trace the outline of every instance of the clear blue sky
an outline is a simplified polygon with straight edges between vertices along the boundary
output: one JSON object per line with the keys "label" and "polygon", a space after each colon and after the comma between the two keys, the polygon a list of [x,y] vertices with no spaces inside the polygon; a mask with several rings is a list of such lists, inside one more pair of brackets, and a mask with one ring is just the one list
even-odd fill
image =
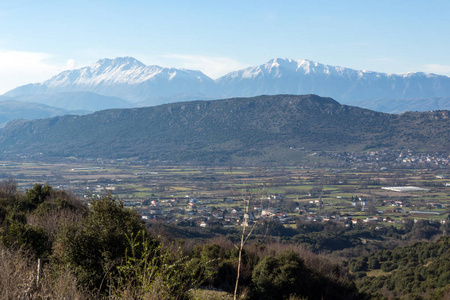
{"label": "clear blue sky", "polygon": [[383,0],[333,1],[244,1],[169,1],[111,0],[35,1],[8,0],[0,2],[0,93],[26,83],[43,81],[65,69],[86,66],[104,57],[132,56],[147,64],[198,69],[215,78],[230,71],[249,66],[255,66],[275,57],[298,59],[304,58],[327,64],[390,73],[402,73],[412,71],[430,72],[450,76],[450,1]]}

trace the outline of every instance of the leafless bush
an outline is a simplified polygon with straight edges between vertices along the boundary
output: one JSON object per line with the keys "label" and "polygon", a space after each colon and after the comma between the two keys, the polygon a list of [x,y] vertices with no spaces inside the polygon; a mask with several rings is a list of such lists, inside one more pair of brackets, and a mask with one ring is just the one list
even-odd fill
{"label": "leafless bush", "polygon": [[69,225],[75,227],[82,221],[85,210],[85,207],[79,199],[69,193],[62,191],[52,191],[50,195],[46,199],[47,206],[41,207],[31,213],[27,214],[27,224],[37,227],[42,227],[49,236],[49,241],[52,242],[55,240],[56,236],[61,229]]}
{"label": "leafless bush", "polygon": [[71,300],[78,300],[91,299],[88,293],[82,288],[78,285],[76,277],[71,273],[69,269],[64,269],[53,272],[49,269],[44,270],[44,275],[39,287],[34,294],[34,298],[39,299]]}
{"label": "leafless bush", "polygon": [[50,196],[46,197],[45,201],[51,204],[56,205],[61,209],[65,208],[81,212],[85,210],[85,205],[81,202],[79,198],[74,195],[69,191],[59,190],[51,190]]}
{"label": "leafless bush", "polygon": [[33,287],[34,279],[34,270],[31,266],[31,262],[27,255],[22,251],[17,251],[13,252],[0,245],[0,299],[21,299],[25,296],[30,293]]}
{"label": "leafless bush", "polygon": [[32,213],[27,215],[27,224],[37,227],[42,227],[48,235],[51,242],[54,241],[58,233],[61,229],[68,225],[75,226],[81,222],[83,217],[78,211],[71,210],[67,209],[57,210],[47,214],[38,214]]}
{"label": "leafless bush", "polygon": [[229,251],[235,248],[235,246],[229,239],[224,236],[219,236],[208,240],[208,244],[215,244],[221,247],[221,248]]}
{"label": "leafless bush", "polygon": [[17,183],[14,179],[10,178],[7,179],[2,181],[0,181],[0,199],[10,199],[16,196],[17,192]]}
{"label": "leafless bush", "polygon": [[37,281],[37,262],[26,252],[21,250],[17,251],[12,251],[0,245],[0,299],[53,299],[76,300],[91,299],[85,291],[78,286],[75,276],[67,269],[53,271],[50,269],[44,269],[43,275],[39,284]]}

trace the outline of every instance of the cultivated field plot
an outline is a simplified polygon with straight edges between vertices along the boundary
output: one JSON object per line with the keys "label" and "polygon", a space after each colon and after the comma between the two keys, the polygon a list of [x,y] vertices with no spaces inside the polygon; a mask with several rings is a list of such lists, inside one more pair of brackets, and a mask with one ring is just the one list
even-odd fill
{"label": "cultivated field plot", "polygon": [[[243,212],[246,203],[251,205],[249,213],[256,214],[269,207],[273,215],[284,214],[292,220],[300,216],[312,216],[321,220],[339,216],[350,215],[357,219],[376,218],[394,223],[408,217],[419,219],[441,220],[446,218],[449,212],[450,198],[450,187],[447,170],[428,170],[406,169],[371,172],[342,169],[308,169],[300,167],[257,168],[184,166],[152,165],[120,160],[116,161],[94,161],[61,163],[57,164],[0,162],[0,176],[3,180],[11,177],[16,181],[21,189],[29,189],[36,183],[49,184],[55,188],[69,190],[76,195],[87,199],[108,193],[123,201],[126,205],[134,207],[151,219],[170,222],[182,216],[188,216],[192,219],[209,219],[215,210],[235,211],[238,215]],[[419,189],[387,190],[383,187],[414,187]]]}

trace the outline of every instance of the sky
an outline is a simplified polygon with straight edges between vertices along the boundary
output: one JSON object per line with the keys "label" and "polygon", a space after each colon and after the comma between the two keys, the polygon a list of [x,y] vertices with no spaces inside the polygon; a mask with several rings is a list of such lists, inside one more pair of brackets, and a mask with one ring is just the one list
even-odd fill
{"label": "sky", "polygon": [[0,94],[21,85],[44,81],[64,70],[83,67],[95,63],[98,59],[131,56],[148,65],[153,65],[200,70],[214,79],[233,71],[247,67],[260,65],[273,58],[307,59],[330,65],[389,73],[424,72],[450,76],[450,0],[435,1],[399,0],[284,1],[248,0],[209,1],[93,0],[54,1],[6,0],[0,2]]}

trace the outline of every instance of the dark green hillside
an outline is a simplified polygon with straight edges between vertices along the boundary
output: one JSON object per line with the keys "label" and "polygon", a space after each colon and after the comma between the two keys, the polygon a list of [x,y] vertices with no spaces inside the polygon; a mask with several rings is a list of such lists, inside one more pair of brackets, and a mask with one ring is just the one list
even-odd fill
{"label": "dark green hillside", "polygon": [[356,276],[360,279],[356,281],[360,291],[370,294],[375,298],[381,294],[385,297],[405,297],[403,299],[447,299],[450,295],[450,240],[447,235],[436,242],[421,242],[405,247],[399,247],[392,250],[381,250],[374,253],[369,256],[364,256],[350,260],[349,265],[350,271],[356,272]]}
{"label": "dark green hillside", "polygon": [[0,150],[12,153],[63,157],[67,156],[117,158],[138,157],[143,159],[166,160],[177,162],[201,161],[208,162],[227,162],[237,158],[262,161],[283,161],[287,158],[294,160],[300,151],[289,150],[290,146],[314,150],[331,150],[348,151],[389,147],[404,147],[436,151],[449,149],[449,111],[391,115],[354,107],[342,105],[332,99],[309,95],[302,96],[278,95],[210,101],[199,101],[170,104],[149,108],[107,110],[84,116],[67,116],[35,121],[15,121],[8,124],[0,133]]}

